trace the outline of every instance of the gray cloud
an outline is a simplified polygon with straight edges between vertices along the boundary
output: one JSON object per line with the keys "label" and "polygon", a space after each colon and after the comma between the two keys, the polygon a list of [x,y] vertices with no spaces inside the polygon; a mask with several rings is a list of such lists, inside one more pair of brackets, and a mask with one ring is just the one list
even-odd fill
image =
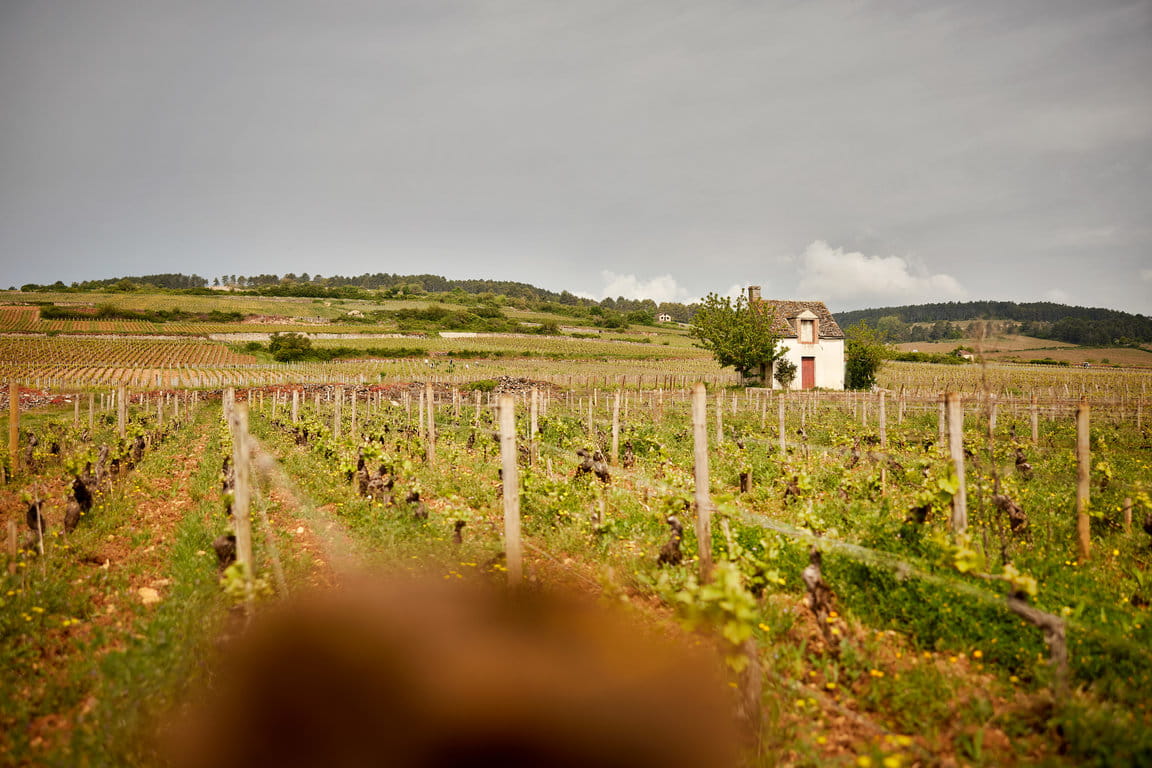
{"label": "gray cloud", "polygon": [[[950,275],[974,298],[1038,299],[1054,289],[1085,303],[1152,312],[1146,285],[1129,277],[1152,266],[1152,80],[1152,6],[1147,1],[893,4],[833,3],[494,2],[458,5],[429,2],[104,2],[97,4],[13,0],[0,9],[0,282],[76,279],[143,271],[359,273],[366,270],[512,278],[599,296],[608,286],[604,271],[646,282],[668,275],[681,295],[698,296],[748,282],[770,285],[777,296],[819,292],[843,310],[878,300],[883,292],[857,293],[832,270],[818,283],[802,270],[808,245],[820,240],[847,254],[896,256],[927,275]],[[933,285],[904,282],[906,301]]]}

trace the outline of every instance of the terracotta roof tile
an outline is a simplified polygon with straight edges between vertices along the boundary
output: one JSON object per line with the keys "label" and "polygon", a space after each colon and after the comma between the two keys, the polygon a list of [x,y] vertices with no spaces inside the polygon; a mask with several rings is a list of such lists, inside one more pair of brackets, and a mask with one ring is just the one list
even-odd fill
{"label": "terracotta roof tile", "polygon": [[774,311],[773,329],[781,338],[794,338],[798,336],[795,319],[806,310],[811,311],[819,320],[819,338],[844,339],[845,335],[823,301],[816,301],[760,300],[759,305],[772,307]]}

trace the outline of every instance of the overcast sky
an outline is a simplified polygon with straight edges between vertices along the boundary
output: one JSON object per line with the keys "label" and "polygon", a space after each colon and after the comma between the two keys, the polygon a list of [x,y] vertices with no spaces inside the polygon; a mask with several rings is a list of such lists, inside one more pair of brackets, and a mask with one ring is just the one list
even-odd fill
{"label": "overcast sky", "polygon": [[0,0],[0,286],[173,271],[202,274],[396,272],[518,280],[584,294],[684,300],[753,283],[777,298],[822,298],[834,309],[957,299],[1052,300],[1152,314],[1152,1],[770,2],[581,0],[505,2],[282,0]]}

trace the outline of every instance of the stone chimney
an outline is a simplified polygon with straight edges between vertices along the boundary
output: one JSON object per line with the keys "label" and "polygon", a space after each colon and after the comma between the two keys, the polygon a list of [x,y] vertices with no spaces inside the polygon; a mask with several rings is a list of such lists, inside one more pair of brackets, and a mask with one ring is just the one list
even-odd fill
{"label": "stone chimney", "polygon": [[761,286],[754,286],[750,285],[748,288],[748,296],[749,304],[757,303],[761,301]]}

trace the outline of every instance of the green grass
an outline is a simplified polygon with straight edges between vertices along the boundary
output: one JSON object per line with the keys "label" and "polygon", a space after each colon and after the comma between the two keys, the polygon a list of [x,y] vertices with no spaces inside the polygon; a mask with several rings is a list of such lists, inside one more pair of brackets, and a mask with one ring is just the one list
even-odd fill
{"label": "green grass", "polygon": [[[97,505],[67,541],[54,530],[46,557],[24,560],[16,576],[4,576],[5,604],[0,612],[0,664],[16,673],[17,684],[28,692],[3,697],[3,718],[12,725],[6,745],[11,761],[53,765],[75,765],[81,757],[93,765],[122,765],[153,762],[139,750],[146,750],[143,729],[154,713],[173,702],[179,689],[205,655],[218,599],[213,562],[197,553],[210,547],[212,523],[219,524],[219,515],[212,516],[205,495],[216,480],[214,468],[219,446],[210,445],[189,489],[195,503],[176,531],[162,573],[144,573],[144,565],[131,558],[105,570],[98,565],[106,544],[119,538],[133,547],[152,540],[153,534],[139,527],[133,516],[136,505],[153,477],[167,473],[197,429],[189,425],[146,456],[144,461],[98,501]],[[88,714],[74,722],[70,741],[49,740],[49,752],[30,743],[29,724],[37,717],[53,714],[72,716],[87,704]],[[133,608],[139,601],[131,586],[135,577],[166,578],[172,583],[164,601],[153,609]],[[137,612],[130,635],[122,636],[99,621],[107,605],[116,605],[118,611]],[[45,654],[58,661],[45,663]],[[30,613],[33,622],[21,620]]]}

